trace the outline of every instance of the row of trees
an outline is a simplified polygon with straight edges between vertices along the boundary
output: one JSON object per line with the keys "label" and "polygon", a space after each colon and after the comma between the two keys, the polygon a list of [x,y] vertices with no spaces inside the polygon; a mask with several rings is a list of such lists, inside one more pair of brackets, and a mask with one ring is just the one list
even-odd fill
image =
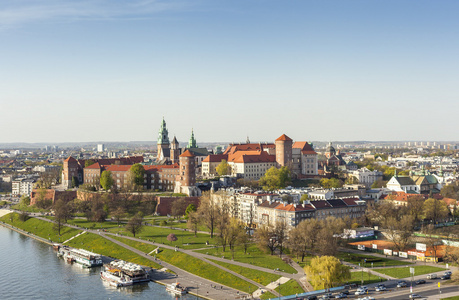
{"label": "row of trees", "polygon": [[[407,198],[407,206],[395,206],[392,202],[386,201],[377,204],[374,208],[370,207],[368,208],[363,222],[369,225],[378,225],[385,230],[387,238],[394,243],[396,249],[403,252],[411,241],[412,235],[416,227],[420,227],[422,224],[426,224],[425,220],[431,221],[431,223],[435,224],[446,219],[450,213],[446,203],[444,201],[431,198],[426,200],[420,195]],[[427,231],[427,224],[423,229]]]}

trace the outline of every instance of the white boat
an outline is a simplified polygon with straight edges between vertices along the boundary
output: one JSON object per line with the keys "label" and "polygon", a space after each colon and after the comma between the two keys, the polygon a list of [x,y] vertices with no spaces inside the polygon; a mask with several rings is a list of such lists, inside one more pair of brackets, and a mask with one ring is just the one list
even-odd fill
{"label": "white boat", "polygon": [[176,295],[183,295],[187,293],[187,291],[186,287],[181,287],[179,283],[173,283],[165,286],[167,291],[172,293]]}
{"label": "white boat", "polygon": [[100,275],[102,279],[109,283],[111,286],[118,287],[130,286],[133,285],[134,282],[128,278],[127,278],[123,276],[118,276],[110,272],[106,271],[101,271]]}
{"label": "white boat", "polygon": [[90,252],[86,250],[82,249],[77,249],[66,246],[58,247],[57,257],[63,257],[66,261],[71,262],[76,262],[81,264],[86,267],[91,267],[100,266],[103,264],[102,259],[100,254]]}

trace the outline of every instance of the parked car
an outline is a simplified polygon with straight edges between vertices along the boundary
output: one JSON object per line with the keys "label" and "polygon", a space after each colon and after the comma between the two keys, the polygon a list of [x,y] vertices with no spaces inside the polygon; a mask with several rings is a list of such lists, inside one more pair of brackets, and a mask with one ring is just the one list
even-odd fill
{"label": "parked car", "polygon": [[411,299],[420,298],[423,298],[418,294],[413,294],[415,293],[409,295],[410,300]]}
{"label": "parked car", "polygon": [[349,295],[350,291],[349,293],[349,290],[345,290],[341,292],[344,294]]}
{"label": "parked car", "polygon": [[335,298],[339,299],[343,298],[347,298],[347,294],[343,293],[340,293],[336,295],[335,294]]}
{"label": "parked car", "polygon": [[377,292],[385,291],[388,289],[384,286],[377,286],[375,289]]}
{"label": "parked car", "polygon": [[438,277],[437,274],[428,274],[427,277],[427,279],[436,279]]}
{"label": "parked car", "polygon": [[419,284],[424,284],[427,282],[425,280],[421,279],[419,280],[418,280],[414,283]]}

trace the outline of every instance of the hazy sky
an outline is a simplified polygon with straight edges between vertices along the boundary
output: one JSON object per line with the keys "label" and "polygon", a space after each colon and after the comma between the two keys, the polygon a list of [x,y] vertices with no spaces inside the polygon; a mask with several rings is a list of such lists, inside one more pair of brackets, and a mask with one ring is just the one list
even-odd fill
{"label": "hazy sky", "polygon": [[193,127],[197,141],[245,141],[247,135],[254,141],[272,141],[284,132],[295,140],[459,140],[459,1],[404,1],[338,0],[334,1],[192,0],[181,1],[113,0],[62,1],[57,0],[0,1],[0,142],[59,142],[156,140],[161,120],[165,116],[171,138],[175,134],[180,142],[188,140]]}

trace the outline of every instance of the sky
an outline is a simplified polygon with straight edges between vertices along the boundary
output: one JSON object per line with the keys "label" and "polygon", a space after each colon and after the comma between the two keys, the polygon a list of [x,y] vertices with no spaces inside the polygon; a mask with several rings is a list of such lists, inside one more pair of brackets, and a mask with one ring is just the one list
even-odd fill
{"label": "sky", "polygon": [[13,0],[0,3],[0,143],[21,142],[156,141],[162,118],[166,120],[170,136],[184,142],[188,140],[193,128],[197,142],[243,142],[249,135],[250,141],[272,141],[284,133],[298,141],[362,140],[377,141],[459,141],[459,1],[357,0],[316,1],[220,0],[128,0]]}

